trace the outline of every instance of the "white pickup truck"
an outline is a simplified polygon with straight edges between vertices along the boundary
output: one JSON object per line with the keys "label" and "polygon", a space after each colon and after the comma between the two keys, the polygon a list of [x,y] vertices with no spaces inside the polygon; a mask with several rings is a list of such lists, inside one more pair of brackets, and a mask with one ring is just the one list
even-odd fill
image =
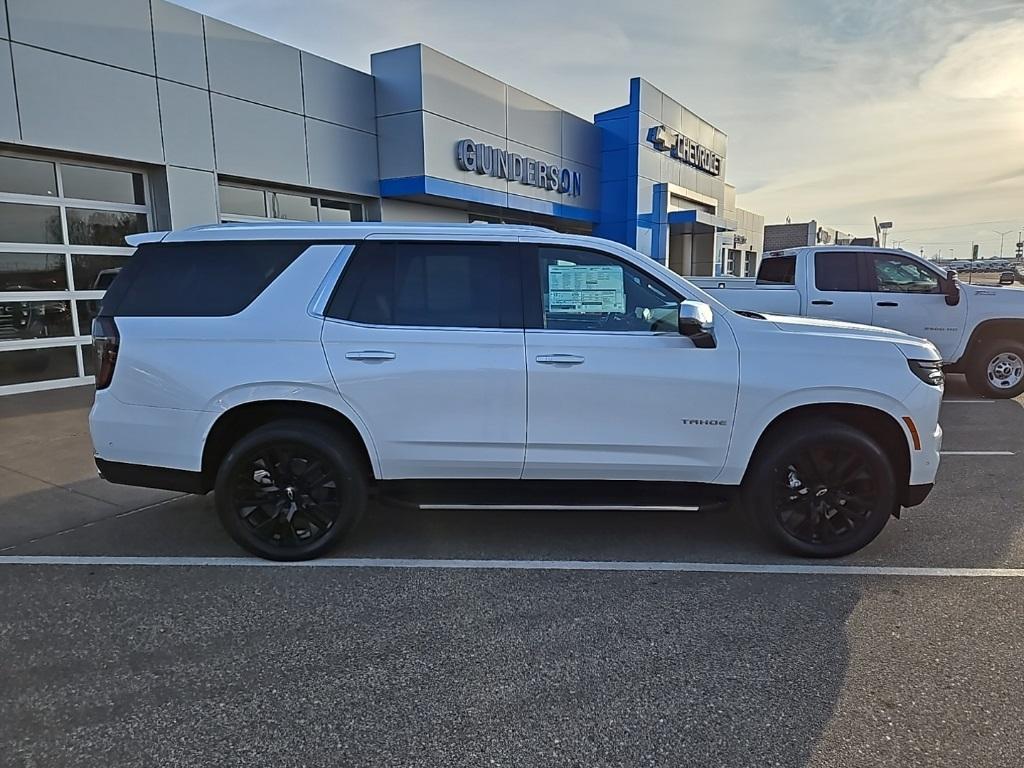
{"label": "white pickup truck", "polygon": [[1015,287],[962,285],[952,270],[944,273],[931,263],[905,251],[851,246],[817,246],[765,253],[756,278],[713,277],[688,279],[734,310],[776,315],[798,315],[892,328],[932,341],[940,351],[947,371],[964,373],[975,392],[987,397],[1012,398],[1024,393],[1024,289]]}

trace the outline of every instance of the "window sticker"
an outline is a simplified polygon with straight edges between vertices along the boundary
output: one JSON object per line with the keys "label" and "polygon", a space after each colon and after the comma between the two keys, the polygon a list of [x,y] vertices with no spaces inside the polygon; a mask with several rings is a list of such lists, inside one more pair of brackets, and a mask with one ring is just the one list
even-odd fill
{"label": "window sticker", "polygon": [[626,304],[623,271],[622,266],[560,265],[550,264],[548,268],[548,313],[553,314],[575,314],[624,313]]}

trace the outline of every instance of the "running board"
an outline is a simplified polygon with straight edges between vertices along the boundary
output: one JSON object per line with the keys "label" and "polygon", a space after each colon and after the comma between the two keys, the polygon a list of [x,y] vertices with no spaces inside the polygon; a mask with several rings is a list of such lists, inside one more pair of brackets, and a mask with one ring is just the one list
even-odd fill
{"label": "running board", "polygon": [[654,512],[700,512],[701,506],[653,505],[584,504],[575,505],[571,504],[509,504],[421,503],[416,505],[419,510],[476,510],[499,511],[631,511]]}

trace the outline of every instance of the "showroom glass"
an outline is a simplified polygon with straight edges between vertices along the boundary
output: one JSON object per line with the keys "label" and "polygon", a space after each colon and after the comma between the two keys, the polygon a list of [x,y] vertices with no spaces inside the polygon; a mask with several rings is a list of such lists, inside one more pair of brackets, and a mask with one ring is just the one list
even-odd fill
{"label": "showroom glass", "polygon": [[938,294],[942,292],[938,275],[908,258],[896,255],[875,255],[871,257],[878,292]]}
{"label": "showroom glass", "polygon": [[796,259],[795,254],[775,257],[767,257],[763,258],[757,274],[756,285],[795,285]]}
{"label": "showroom glass", "polygon": [[298,193],[246,187],[223,183],[218,188],[222,221],[228,222],[261,218],[302,221],[363,221],[362,204],[357,202],[323,198]]}
{"label": "showroom glass", "polygon": [[65,258],[63,254],[28,253],[16,253],[0,252],[0,292],[25,291],[62,291],[68,289],[67,276],[65,266]]}
{"label": "showroom glass", "polygon": [[328,316],[371,325],[479,328],[518,328],[522,326],[521,294],[515,270],[517,249],[514,245],[498,243],[386,243],[370,242],[358,247],[327,310]]}
{"label": "showroom glass", "polygon": [[122,171],[76,165],[64,164],[62,168],[63,196],[67,198],[93,200],[141,205],[145,204],[144,186],[142,174]]}
{"label": "showroom glass", "polygon": [[859,254],[855,252],[820,252],[815,254],[815,287],[821,291],[852,292],[862,291],[859,275]]}
{"label": "showroom glass", "polygon": [[0,193],[9,193],[27,195],[39,195],[55,197],[57,193],[56,172],[55,164],[51,162],[7,156],[0,156]]}
{"label": "showroom glass", "polygon": [[221,213],[249,216],[267,217],[266,197],[264,191],[221,184],[218,188]]}
{"label": "showroom glass", "polygon": [[134,249],[124,241],[124,235],[146,231],[150,222],[144,174],[136,171],[98,167],[78,161],[68,162],[0,154],[0,393],[12,391],[8,387],[62,379],[74,380],[91,374],[90,339],[91,320],[107,287],[129,261]]}
{"label": "showroom glass", "polygon": [[612,332],[678,332],[678,311],[680,300],[672,291],[625,262],[603,253],[582,249],[541,246],[537,248],[543,327],[550,330],[578,330]]}

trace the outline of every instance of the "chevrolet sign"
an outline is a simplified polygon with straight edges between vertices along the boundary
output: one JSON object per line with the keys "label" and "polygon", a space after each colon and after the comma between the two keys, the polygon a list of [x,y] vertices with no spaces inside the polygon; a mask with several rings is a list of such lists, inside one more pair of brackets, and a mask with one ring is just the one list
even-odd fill
{"label": "chevrolet sign", "polygon": [[714,176],[720,175],[721,171],[722,158],[711,150],[693,141],[687,137],[664,126],[653,126],[648,132],[647,140],[657,150],[662,152],[669,151],[671,156],[687,164]]}

